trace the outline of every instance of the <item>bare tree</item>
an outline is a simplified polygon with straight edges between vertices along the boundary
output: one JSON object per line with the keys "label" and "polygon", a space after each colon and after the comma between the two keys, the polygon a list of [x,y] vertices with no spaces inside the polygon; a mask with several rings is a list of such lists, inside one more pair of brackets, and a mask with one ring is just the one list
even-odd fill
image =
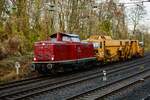
{"label": "bare tree", "polygon": [[146,13],[145,9],[144,9],[143,5],[137,4],[138,5],[130,9],[129,19],[133,25],[133,34],[135,34],[136,29],[139,24],[139,23],[142,19]]}

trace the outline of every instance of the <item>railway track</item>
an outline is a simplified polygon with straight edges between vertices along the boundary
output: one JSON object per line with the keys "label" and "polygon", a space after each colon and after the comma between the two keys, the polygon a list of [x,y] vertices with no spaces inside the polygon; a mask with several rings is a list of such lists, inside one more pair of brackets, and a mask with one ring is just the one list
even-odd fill
{"label": "railway track", "polygon": [[[33,84],[29,87],[31,88],[24,88],[26,87],[18,89],[12,93],[9,93],[7,92],[11,90],[9,89],[6,91],[0,92],[0,99],[22,99],[34,96],[35,95],[39,95],[39,94],[44,92],[51,91],[64,87],[70,85],[82,82],[83,81],[89,80],[95,78],[104,76],[103,75],[103,74],[99,72],[103,70],[100,70],[96,72],[88,71],[91,73],[85,73],[79,74],[73,77],[73,75],[69,77],[69,76],[62,78],[48,80],[45,84],[43,81],[43,84]],[[108,70],[108,74],[112,74],[116,72],[125,70],[126,69],[131,69],[139,65],[149,62],[148,57],[144,57],[146,58],[136,60],[140,62],[137,63],[135,64],[134,65],[135,61],[131,61],[130,63],[124,64],[119,65],[121,66],[116,65],[116,70],[115,68],[114,70],[115,67],[111,68],[108,67],[104,70]]]}
{"label": "railway track", "polygon": [[[56,78],[57,76],[54,77],[53,75],[52,77],[46,76],[37,76],[39,77],[34,77],[21,80],[17,81],[13,81],[8,83],[2,84],[0,84],[0,90],[1,90],[14,87],[19,86],[26,85],[27,84],[34,83],[40,81],[48,80],[53,77],[53,78]],[[114,63],[112,68],[108,68],[112,66],[112,65],[103,65],[104,67],[102,67],[102,70],[111,70],[118,67],[117,65],[119,65],[123,66],[124,65],[129,65],[136,62],[137,61],[132,60],[134,61],[126,62],[117,63],[117,64],[116,66]],[[135,60],[140,61],[144,61],[146,59],[147,59],[147,58],[149,54],[150,53],[146,53],[145,58],[145,59],[141,58]],[[96,68],[95,70],[99,70],[101,68]],[[92,73],[94,70],[91,71]],[[105,66],[107,68],[104,68]]]}
{"label": "railway track", "polygon": [[67,98],[69,100],[80,100],[78,99],[83,100],[98,100],[105,99],[103,98],[114,93],[120,90],[131,86],[137,84],[142,81],[146,79],[150,79],[150,69],[146,69],[146,70],[139,72],[133,75],[131,75],[122,79],[109,83],[106,83],[105,85],[97,87],[97,88],[89,90],[90,91],[84,92],[83,93]]}
{"label": "railway track", "polygon": [[[50,78],[49,76],[37,76],[39,77],[34,77],[21,80],[9,82],[10,83],[0,84],[0,90],[14,87],[23,85],[28,84],[39,81],[42,81],[43,79],[47,79],[47,77]],[[140,61],[141,60],[145,61],[143,59],[139,58],[140,59],[136,59]],[[136,62],[134,61],[130,61],[129,64],[132,63]],[[106,66],[104,67],[109,67],[110,65]],[[123,63],[119,63],[119,64],[123,64],[124,62]],[[100,68],[96,68],[96,70],[98,69]],[[125,65],[127,64],[126,62]],[[54,76],[53,75],[53,77],[54,77]]]}
{"label": "railway track", "polygon": [[47,79],[47,77],[45,76],[36,76],[38,77],[34,77],[20,80],[16,81],[13,81],[5,84],[1,84],[0,86],[0,90],[6,89],[18,86],[20,86],[28,84],[33,83]]}

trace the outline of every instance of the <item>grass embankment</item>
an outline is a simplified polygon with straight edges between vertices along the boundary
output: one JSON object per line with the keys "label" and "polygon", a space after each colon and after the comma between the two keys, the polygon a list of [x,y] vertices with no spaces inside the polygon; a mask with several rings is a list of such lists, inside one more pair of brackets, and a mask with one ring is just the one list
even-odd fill
{"label": "grass embankment", "polygon": [[[30,65],[32,60],[31,61],[32,57],[30,56],[23,56],[19,57],[9,57],[2,60],[0,60],[0,84],[2,84],[8,82],[22,79],[28,77],[30,77],[31,73],[30,69],[29,68]],[[15,63],[17,61],[19,62],[21,66],[19,70],[20,74],[19,72],[19,75],[16,74]]]}

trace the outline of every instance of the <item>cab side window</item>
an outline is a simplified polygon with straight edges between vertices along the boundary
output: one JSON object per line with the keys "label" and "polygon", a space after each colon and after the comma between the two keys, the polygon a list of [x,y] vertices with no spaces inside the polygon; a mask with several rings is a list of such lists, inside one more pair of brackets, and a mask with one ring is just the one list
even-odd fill
{"label": "cab side window", "polygon": [[77,37],[71,37],[71,40],[74,42],[80,42],[80,39]]}
{"label": "cab side window", "polygon": [[71,38],[67,36],[63,36],[62,41],[71,41]]}
{"label": "cab side window", "polygon": [[51,38],[50,41],[52,42],[56,42],[56,38]]}

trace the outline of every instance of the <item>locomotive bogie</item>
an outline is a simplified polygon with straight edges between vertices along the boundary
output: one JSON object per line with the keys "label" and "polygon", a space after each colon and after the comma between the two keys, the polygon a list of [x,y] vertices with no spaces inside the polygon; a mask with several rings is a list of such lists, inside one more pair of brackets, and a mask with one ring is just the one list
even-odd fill
{"label": "locomotive bogie", "polygon": [[36,71],[36,69],[39,73],[43,74],[47,74],[52,73],[52,74],[60,72],[64,72],[68,70],[69,68],[69,70],[80,69],[84,68],[84,65],[87,69],[88,67],[88,65],[93,65],[96,61],[96,57],[93,57],[89,58],[85,58],[76,60],[68,61],[70,60],[66,61],[68,60],[64,61],[48,62],[33,62],[32,66],[34,66],[34,70]]}

